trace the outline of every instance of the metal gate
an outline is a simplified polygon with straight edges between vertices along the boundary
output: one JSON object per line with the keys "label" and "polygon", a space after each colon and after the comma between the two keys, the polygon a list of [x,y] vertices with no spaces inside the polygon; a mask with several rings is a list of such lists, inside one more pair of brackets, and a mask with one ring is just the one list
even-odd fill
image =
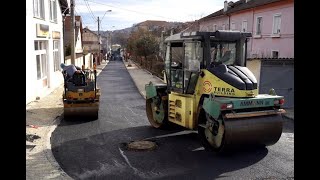
{"label": "metal gate", "polygon": [[278,60],[262,60],[261,63],[260,82],[259,89],[259,93],[264,94],[269,93],[269,91],[272,87],[275,90],[277,95],[281,95],[284,96],[285,100],[284,108],[294,108],[294,60],[290,59],[291,60],[284,60],[280,59]]}

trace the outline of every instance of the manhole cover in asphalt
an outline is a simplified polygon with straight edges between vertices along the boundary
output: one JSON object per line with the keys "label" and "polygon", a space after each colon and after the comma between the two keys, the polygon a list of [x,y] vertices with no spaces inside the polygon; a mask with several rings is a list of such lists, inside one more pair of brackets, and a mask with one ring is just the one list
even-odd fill
{"label": "manhole cover in asphalt", "polygon": [[154,150],[156,147],[157,146],[155,142],[147,141],[133,141],[135,142],[128,143],[127,147],[129,151],[130,150],[137,150],[141,151],[150,150]]}

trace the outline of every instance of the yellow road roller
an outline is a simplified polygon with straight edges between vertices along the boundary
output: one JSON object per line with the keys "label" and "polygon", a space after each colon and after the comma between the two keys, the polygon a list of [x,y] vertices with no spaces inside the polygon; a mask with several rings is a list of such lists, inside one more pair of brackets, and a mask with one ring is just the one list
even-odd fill
{"label": "yellow road roller", "polygon": [[164,84],[156,84],[150,83],[145,85],[146,95],[146,111],[150,124],[155,128],[163,128],[168,126],[173,123],[192,130],[196,130],[205,149],[217,152],[222,152],[239,147],[248,147],[252,145],[260,145],[265,146],[275,144],[279,139],[282,133],[282,126],[283,122],[282,115],[286,111],[281,107],[284,103],[284,97],[277,95],[272,88],[268,94],[258,94],[258,86],[256,78],[250,70],[246,67],[247,53],[247,42],[249,37],[251,37],[251,33],[236,31],[226,31],[204,32],[195,31],[197,32],[180,33],[172,35],[165,39],[166,51],[165,57]]}
{"label": "yellow road roller", "polygon": [[99,106],[100,90],[97,86],[97,76],[96,67],[94,64],[94,70],[86,69],[82,68],[81,73],[74,73],[73,77],[68,77],[67,73],[63,70],[64,84],[63,100],[64,108],[64,119],[79,118],[83,118],[98,119]]}

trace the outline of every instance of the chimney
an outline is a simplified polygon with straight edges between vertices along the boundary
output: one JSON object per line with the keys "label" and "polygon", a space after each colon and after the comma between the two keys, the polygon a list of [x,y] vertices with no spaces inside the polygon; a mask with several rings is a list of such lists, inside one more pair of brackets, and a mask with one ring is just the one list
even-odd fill
{"label": "chimney", "polygon": [[224,11],[225,13],[228,9],[228,2],[226,1],[224,1]]}

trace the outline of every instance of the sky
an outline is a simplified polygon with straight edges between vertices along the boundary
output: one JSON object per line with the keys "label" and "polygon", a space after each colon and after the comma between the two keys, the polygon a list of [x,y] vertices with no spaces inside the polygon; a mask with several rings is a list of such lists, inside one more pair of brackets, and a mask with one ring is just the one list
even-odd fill
{"label": "sky", "polygon": [[[223,8],[224,0],[75,0],[75,14],[81,16],[84,27],[87,27],[92,30],[98,30],[98,25],[97,18],[99,17],[101,21],[100,26],[100,31],[109,31],[118,30],[130,27],[134,24],[148,20],[159,20],[173,22],[173,21],[180,22],[193,21],[199,19]],[[111,13],[107,11],[111,9]]]}

